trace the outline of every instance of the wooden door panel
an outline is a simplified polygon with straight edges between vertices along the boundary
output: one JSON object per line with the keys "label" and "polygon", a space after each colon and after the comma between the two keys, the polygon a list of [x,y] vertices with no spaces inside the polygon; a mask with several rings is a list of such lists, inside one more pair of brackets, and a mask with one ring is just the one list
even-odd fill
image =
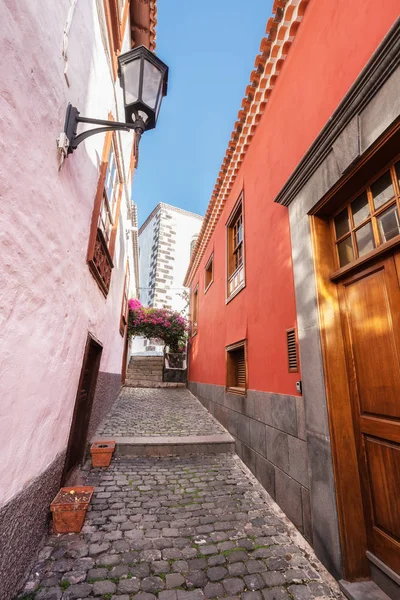
{"label": "wooden door panel", "polygon": [[380,438],[395,442],[400,443],[400,421],[396,420],[382,419],[383,418],[362,415],[360,418],[361,431],[365,434],[370,434]]}
{"label": "wooden door panel", "polygon": [[77,392],[73,416],[71,425],[63,476],[63,481],[67,478],[72,469],[81,462],[84,456],[86,448],[86,441],[92,406],[100,363],[102,348],[89,334],[86,345],[80,379]]}
{"label": "wooden door panel", "polygon": [[355,368],[361,413],[380,415],[391,417],[400,417],[400,380],[399,359],[393,320],[393,308],[389,300],[388,279],[393,274],[397,276],[393,268],[393,273],[388,273],[390,269],[384,267],[345,286],[352,351]]}
{"label": "wooden door panel", "polygon": [[398,444],[388,443],[376,438],[366,437],[365,442],[370,483],[373,520],[373,525],[399,541],[400,540],[400,447]]}
{"label": "wooden door panel", "polygon": [[399,280],[394,255],[378,262],[355,275],[350,276],[339,285],[339,295],[348,371],[348,377],[352,402],[353,422],[358,449],[358,457],[368,541],[368,549],[382,560],[396,572],[400,574],[400,343],[400,295]]}

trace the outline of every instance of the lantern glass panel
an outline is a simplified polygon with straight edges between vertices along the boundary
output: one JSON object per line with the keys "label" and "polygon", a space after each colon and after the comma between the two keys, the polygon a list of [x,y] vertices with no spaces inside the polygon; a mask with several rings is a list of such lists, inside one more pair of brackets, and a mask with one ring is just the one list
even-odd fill
{"label": "lantern glass panel", "polygon": [[142,60],[138,59],[131,62],[127,63],[123,66],[124,77],[125,97],[125,104],[129,105],[137,101],[139,97],[140,71],[141,61]]}
{"label": "lantern glass panel", "polygon": [[147,105],[154,110],[156,106],[157,97],[162,77],[162,75],[158,68],[149,62],[145,61],[144,62],[143,90],[142,93],[142,101]]}
{"label": "lantern glass panel", "polygon": [[157,100],[156,113],[156,121],[158,118],[158,116],[161,105],[162,100],[163,96],[161,92],[160,90],[160,92]]}

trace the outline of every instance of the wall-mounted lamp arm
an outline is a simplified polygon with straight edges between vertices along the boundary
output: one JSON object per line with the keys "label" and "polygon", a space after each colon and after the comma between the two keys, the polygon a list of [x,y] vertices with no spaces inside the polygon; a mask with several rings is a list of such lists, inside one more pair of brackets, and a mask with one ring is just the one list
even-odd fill
{"label": "wall-mounted lamp arm", "polygon": [[95,128],[81,133],[73,138],[70,142],[70,153],[77,148],[77,147],[82,141],[91,136],[100,133],[105,133],[109,131],[119,130],[126,131],[134,130],[134,126],[122,123],[109,121],[102,121],[93,119],[83,118],[78,118],[78,122],[90,123],[97,124],[106,124],[106,126],[100,127]]}
{"label": "wall-mounted lamp arm", "polygon": [[[110,131],[120,130],[125,131],[135,130],[138,127],[134,124],[129,124],[121,122],[112,121],[82,117],[76,107],[73,106],[69,103],[67,108],[63,134],[63,139],[60,135],[59,144],[60,151],[62,146],[66,154],[71,154],[82,141],[93,135]],[[77,136],[77,128],[79,123],[87,123],[101,126],[81,133]]]}

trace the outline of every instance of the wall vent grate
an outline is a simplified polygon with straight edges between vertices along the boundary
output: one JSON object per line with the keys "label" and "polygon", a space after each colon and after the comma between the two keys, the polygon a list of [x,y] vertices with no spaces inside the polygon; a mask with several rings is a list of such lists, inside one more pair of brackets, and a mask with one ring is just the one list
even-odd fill
{"label": "wall vent grate", "polygon": [[298,352],[297,341],[296,330],[297,329],[293,328],[286,331],[287,350],[288,356],[288,371],[294,373],[299,371],[298,358]]}

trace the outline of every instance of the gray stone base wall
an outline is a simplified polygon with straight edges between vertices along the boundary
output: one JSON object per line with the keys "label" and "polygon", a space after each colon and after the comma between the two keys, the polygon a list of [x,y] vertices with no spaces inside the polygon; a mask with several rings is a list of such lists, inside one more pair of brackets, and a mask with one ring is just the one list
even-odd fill
{"label": "gray stone base wall", "polygon": [[188,388],[235,438],[237,453],[289,518],[311,543],[312,533],[307,456],[307,445],[305,439],[304,403],[302,397],[292,396],[249,390],[245,396],[226,393],[223,386],[189,382]]}
{"label": "gray stone base wall", "polygon": [[0,509],[0,600],[10,600],[15,597],[24,583],[29,571],[35,565],[32,561],[36,559],[38,547],[47,531],[50,518],[49,506],[59,489],[65,458],[65,452],[59,454],[50,466],[24,490],[18,494]]}
{"label": "gray stone base wall", "polygon": [[169,382],[186,383],[187,377],[187,371],[186,369],[182,370],[178,369],[170,369],[164,368],[163,373],[163,381],[165,382]]}
{"label": "gray stone base wall", "polygon": [[99,372],[98,377],[89,426],[87,439],[90,441],[95,433],[97,428],[104,419],[119,395],[122,383],[121,374],[103,372]]}

